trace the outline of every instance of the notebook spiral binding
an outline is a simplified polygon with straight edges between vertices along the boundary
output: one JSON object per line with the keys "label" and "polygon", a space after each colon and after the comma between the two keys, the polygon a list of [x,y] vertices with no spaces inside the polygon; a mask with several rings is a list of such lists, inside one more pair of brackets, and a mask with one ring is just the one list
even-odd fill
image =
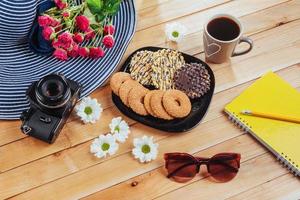
{"label": "notebook spiral binding", "polygon": [[251,127],[249,127],[242,122],[242,121],[243,120],[238,117],[229,113],[228,112],[228,117],[230,121],[232,121],[234,125],[235,125],[239,128],[245,133],[249,132]]}
{"label": "notebook spiral binding", "polygon": [[[300,176],[300,171],[289,162],[288,156],[283,153],[281,153],[281,155],[273,151],[271,148],[266,145],[271,152],[276,155],[277,160],[286,168],[293,174],[297,177]],[[233,122],[233,124],[237,126],[239,128],[245,133],[249,132],[250,133],[251,133],[251,129],[252,127],[248,125],[244,120],[239,117],[233,114],[227,112],[229,120]],[[253,133],[252,135],[257,139],[258,139]]]}
{"label": "notebook spiral binding", "polygon": [[293,174],[296,176],[300,176],[300,171],[289,162],[287,156],[282,153],[282,155],[279,155],[278,153],[277,159],[279,162]]}

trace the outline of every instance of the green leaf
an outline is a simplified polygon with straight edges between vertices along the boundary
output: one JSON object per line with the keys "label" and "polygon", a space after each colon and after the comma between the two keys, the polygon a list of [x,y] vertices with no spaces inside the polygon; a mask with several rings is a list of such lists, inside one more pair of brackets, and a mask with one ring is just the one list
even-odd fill
{"label": "green leaf", "polygon": [[88,7],[84,10],[84,13],[83,14],[89,19],[91,24],[96,24],[97,23],[95,17],[95,15],[93,15]]}
{"label": "green leaf", "polygon": [[96,20],[97,22],[101,22],[105,19],[105,15],[103,14],[99,14],[101,15],[96,15]]}
{"label": "green leaf", "polygon": [[104,3],[103,10],[105,10],[105,12],[107,15],[111,15],[112,16],[116,14],[118,12],[120,4],[121,4],[122,0],[105,0]]}
{"label": "green leaf", "polygon": [[97,14],[101,14],[103,5],[103,0],[87,0],[86,3],[87,1],[87,5],[90,10],[92,14],[96,15]]}

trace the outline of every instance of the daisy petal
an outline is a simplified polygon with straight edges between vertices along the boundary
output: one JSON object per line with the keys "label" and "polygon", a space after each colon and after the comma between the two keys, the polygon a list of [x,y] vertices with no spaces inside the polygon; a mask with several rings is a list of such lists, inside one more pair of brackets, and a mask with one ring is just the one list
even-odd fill
{"label": "daisy petal", "polygon": [[81,104],[76,105],[75,109],[77,116],[79,116],[84,123],[95,123],[100,117],[103,110],[101,106],[102,105],[98,103],[96,99],[92,99],[89,97],[84,97],[80,103]]}
{"label": "daisy petal", "polygon": [[90,147],[90,152],[94,154],[96,157],[101,158],[105,157],[108,155],[106,154],[113,155],[117,152],[117,151],[119,147],[114,138],[111,134],[106,134],[108,135],[101,135],[93,141]]}
{"label": "daisy petal", "polygon": [[150,137],[144,136],[141,138],[135,138],[133,142],[134,146],[133,150],[132,148],[132,153],[136,159],[137,159],[142,163],[146,162],[150,162],[152,160],[156,159],[158,152],[157,147],[158,149],[158,144],[153,143],[153,137]]}
{"label": "daisy petal", "polygon": [[113,118],[110,124],[109,123],[110,130],[111,128],[111,133],[114,134],[114,138],[119,142],[124,143],[128,137],[128,136],[130,132],[128,124],[123,120],[122,119],[121,117],[116,117],[118,118]]}
{"label": "daisy petal", "polygon": [[174,42],[178,42],[186,35],[187,29],[184,25],[183,25],[179,23],[175,22],[166,25],[165,30],[166,35],[169,40]]}

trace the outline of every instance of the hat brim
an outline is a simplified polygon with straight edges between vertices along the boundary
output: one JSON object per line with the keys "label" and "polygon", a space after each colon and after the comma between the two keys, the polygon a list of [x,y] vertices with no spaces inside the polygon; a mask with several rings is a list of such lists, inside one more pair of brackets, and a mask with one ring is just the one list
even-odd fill
{"label": "hat brim", "polygon": [[115,40],[116,42],[114,47],[106,50],[106,54],[102,59],[72,58],[67,61],[61,61],[56,59],[51,56],[46,57],[35,54],[30,50],[28,43],[12,45],[10,44],[1,44],[0,48],[2,48],[0,55],[0,119],[18,119],[21,113],[29,107],[29,103],[26,96],[26,91],[32,82],[36,81],[48,74],[55,72],[63,73],[66,77],[78,82],[83,85],[82,97],[88,95],[105,82],[116,69],[134,34],[136,26],[136,15],[134,3],[134,0],[127,0],[122,2],[118,13],[113,20],[116,27]]}

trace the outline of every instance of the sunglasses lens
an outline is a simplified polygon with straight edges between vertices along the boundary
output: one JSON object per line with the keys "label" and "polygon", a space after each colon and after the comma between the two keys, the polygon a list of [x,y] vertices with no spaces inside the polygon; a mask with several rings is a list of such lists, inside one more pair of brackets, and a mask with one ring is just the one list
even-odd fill
{"label": "sunglasses lens", "polygon": [[186,182],[192,179],[197,173],[197,165],[193,163],[195,163],[194,159],[189,156],[183,155],[176,155],[178,156],[173,156],[169,158],[166,159],[166,166],[168,173],[170,176],[170,178],[172,178],[177,182]]}
{"label": "sunglasses lens", "polygon": [[239,167],[239,159],[232,155],[220,154],[219,154],[211,158],[211,159],[209,163],[209,171],[212,177],[216,180],[220,182],[226,182],[232,180],[236,175],[238,171]]}

